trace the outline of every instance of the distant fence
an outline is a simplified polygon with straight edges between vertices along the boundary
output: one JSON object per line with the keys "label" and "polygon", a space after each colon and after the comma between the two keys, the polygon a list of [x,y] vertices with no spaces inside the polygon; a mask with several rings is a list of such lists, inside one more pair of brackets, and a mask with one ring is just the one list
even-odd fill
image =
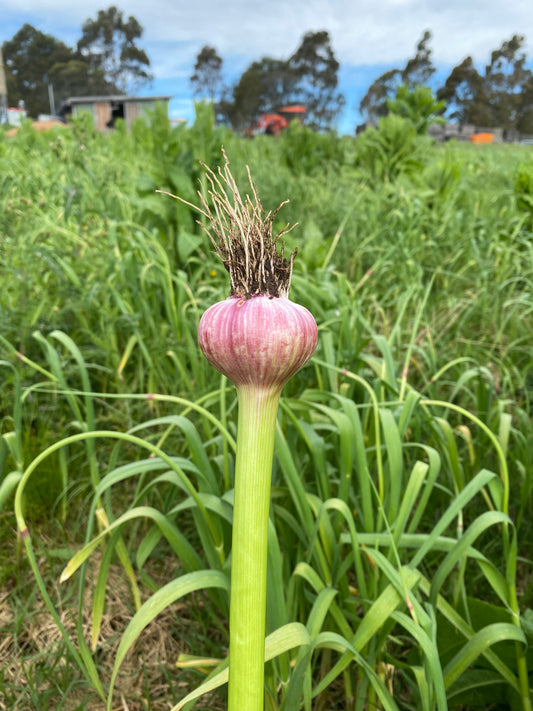
{"label": "distant fence", "polygon": [[[513,129],[504,129],[500,127],[487,127],[477,126],[470,124],[459,124],[450,122],[443,124],[432,124],[429,128],[429,135],[437,140],[442,142],[454,139],[458,141],[481,143],[485,142],[500,143],[508,142],[511,143],[528,143],[533,142],[533,136],[526,134],[522,134],[518,131]],[[492,140],[487,139],[492,135]]]}
{"label": "distant fence", "polygon": [[[484,143],[516,143],[533,144],[533,135],[520,133],[519,131],[512,129],[504,129],[501,127],[488,127],[478,126],[471,124],[463,124],[448,122],[443,124],[435,123],[430,125],[428,132],[431,137],[440,142],[445,142],[451,140],[455,140],[461,142]],[[377,128],[378,124],[374,122],[367,122],[357,126],[356,133],[358,135],[368,128]]]}

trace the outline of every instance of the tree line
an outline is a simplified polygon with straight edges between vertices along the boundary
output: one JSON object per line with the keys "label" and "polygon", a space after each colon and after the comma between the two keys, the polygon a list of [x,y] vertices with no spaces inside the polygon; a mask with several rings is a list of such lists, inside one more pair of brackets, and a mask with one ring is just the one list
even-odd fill
{"label": "tree line", "polygon": [[142,37],[143,29],[138,21],[132,16],[127,18],[114,5],[105,10],[100,10],[95,18],[86,20],[81,29],[81,35],[75,47],[70,47],[50,34],[46,34],[25,23],[11,40],[5,41],[2,46],[9,103],[14,106],[23,101],[28,114],[35,118],[40,114],[50,112],[49,85],[53,86],[53,92],[59,104],[70,96],[123,93],[152,79],[149,59],[145,51],[138,46],[138,40]]}
{"label": "tree line", "polygon": [[222,72],[223,61],[213,46],[204,46],[197,57],[191,82],[195,96],[207,98],[215,103],[218,119],[239,131],[244,130],[263,113],[274,111],[287,104],[303,104],[306,109],[306,121],[312,127],[319,130],[329,128],[346,101],[338,89],[338,73],[340,65],[335,56],[328,31],[307,32],[296,50],[288,59],[264,57],[251,63],[232,88],[224,84]]}
{"label": "tree line", "polygon": [[[450,119],[462,124],[470,124],[486,128],[500,127],[507,131],[515,131],[525,134],[533,134],[533,72],[526,66],[527,58],[524,50],[525,36],[515,34],[497,49],[491,52],[489,63],[479,72],[472,56],[468,56],[453,68],[443,85],[436,90],[436,99],[444,104],[443,112]],[[411,88],[428,85],[436,70],[431,58],[430,40],[431,32],[426,30],[417,45],[415,54],[402,69],[396,68],[383,73],[373,83],[359,105],[361,112],[368,120],[374,121],[388,112],[388,103],[402,85]]]}
{"label": "tree line", "polygon": [[[59,104],[69,96],[122,93],[134,91],[153,78],[147,53],[138,45],[144,30],[134,16],[126,17],[117,7],[112,6],[83,22],[79,39],[74,48],[26,23],[3,47],[7,89],[11,106],[23,100],[30,116],[49,112],[49,84]],[[433,80],[436,70],[432,59],[431,32],[426,30],[416,45],[414,54],[403,67],[390,69],[376,78],[360,102],[359,111],[366,122],[374,122],[386,114],[398,94],[419,87],[434,91],[442,114],[457,122],[533,134],[533,72],[527,66],[524,35],[514,35],[491,53],[489,63],[480,71],[470,55],[453,68],[442,86],[435,89]],[[231,86],[224,81],[223,60],[213,46],[205,45],[198,54],[190,80],[194,96],[214,102],[218,120],[242,132],[263,113],[274,111],[287,104],[303,104],[306,108],[306,123],[318,130],[330,129],[346,101],[339,89],[339,65],[328,32],[323,30],[305,34],[296,50],[287,58],[263,57],[252,62]]]}
{"label": "tree line", "polygon": [[[360,113],[366,123],[373,123],[387,114],[395,101],[405,102],[406,93],[422,87],[426,92],[418,92],[410,101],[423,101],[428,110],[438,107],[442,115],[453,121],[487,128],[496,127],[533,135],[533,72],[526,66],[527,58],[524,50],[525,36],[514,35],[491,53],[490,62],[479,72],[472,56],[468,56],[453,68],[442,86],[436,89],[434,102],[428,98],[434,90],[432,79],[436,71],[430,45],[432,34],[427,29],[418,42],[413,56],[408,59],[403,67],[387,70],[373,82],[359,104]],[[222,71],[223,61],[214,47],[204,46],[198,55],[191,81],[196,94],[210,99],[215,103],[220,118],[238,130],[264,112],[294,101],[299,101],[308,107],[312,125],[321,128],[328,127],[345,103],[343,96],[337,92],[337,75],[339,67],[327,32],[307,33],[296,53],[286,61],[267,57],[252,63],[233,87],[224,86]]]}

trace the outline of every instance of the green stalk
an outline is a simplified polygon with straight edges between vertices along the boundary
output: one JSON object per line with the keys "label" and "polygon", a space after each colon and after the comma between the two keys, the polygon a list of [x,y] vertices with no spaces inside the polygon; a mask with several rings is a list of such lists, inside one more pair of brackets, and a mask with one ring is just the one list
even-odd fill
{"label": "green stalk", "polygon": [[272,467],[276,421],[280,392],[279,388],[262,388],[255,386],[240,386],[238,390],[239,403],[238,430],[234,493],[230,612],[230,654],[228,711],[264,711],[264,653],[266,602],[268,524]]}
{"label": "green stalk", "polygon": [[235,384],[239,401],[238,430],[234,491],[230,610],[229,693],[228,711],[264,711],[264,678],[268,527],[271,477],[277,412],[281,391],[285,383],[309,361],[317,346],[318,328],[312,315],[307,309],[288,300],[295,250],[287,260],[276,248],[277,241],[291,229],[288,225],[274,237],[272,227],[279,209],[265,213],[249,174],[253,197],[242,200],[225,155],[225,167],[216,174],[206,167],[211,206],[201,193],[202,208],[198,210],[208,221],[212,233],[204,226],[217,253],[230,275],[232,295],[208,308],[201,317],[198,328],[199,345],[207,360]]}

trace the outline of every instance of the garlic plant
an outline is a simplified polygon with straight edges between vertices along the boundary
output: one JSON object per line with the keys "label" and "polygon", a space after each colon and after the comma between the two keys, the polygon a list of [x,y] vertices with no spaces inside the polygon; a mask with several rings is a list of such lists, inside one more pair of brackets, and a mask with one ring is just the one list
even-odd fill
{"label": "garlic plant", "polygon": [[210,307],[201,317],[198,334],[199,344],[208,361],[236,385],[239,404],[237,450],[235,469],[230,613],[229,711],[262,711],[264,702],[264,655],[267,555],[267,534],[274,441],[278,404],[283,385],[313,356],[317,343],[317,325],[309,310],[288,300],[295,251],[288,259],[276,249],[280,237],[289,231],[288,227],[273,237],[273,223],[282,205],[274,212],[265,213],[249,174],[253,198],[242,200],[225,155],[226,165],[216,174],[207,169],[212,206],[200,195],[203,215],[207,218],[206,230],[231,279],[231,295],[225,300]]}

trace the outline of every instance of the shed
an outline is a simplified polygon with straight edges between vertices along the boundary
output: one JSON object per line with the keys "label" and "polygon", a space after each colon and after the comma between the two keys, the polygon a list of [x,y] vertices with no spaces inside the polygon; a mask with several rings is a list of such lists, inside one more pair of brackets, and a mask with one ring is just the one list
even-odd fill
{"label": "shed", "polygon": [[114,121],[118,118],[124,119],[128,128],[136,117],[146,115],[147,111],[152,110],[159,103],[165,103],[168,110],[168,103],[172,97],[168,95],[146,96],[105,95],[91,96],[70,97],[63,104],[58,114],[64,119],[71,114],[75,115],[82,111],[87,111],[92,114],[95,128],[103,131],[113,127]]}

